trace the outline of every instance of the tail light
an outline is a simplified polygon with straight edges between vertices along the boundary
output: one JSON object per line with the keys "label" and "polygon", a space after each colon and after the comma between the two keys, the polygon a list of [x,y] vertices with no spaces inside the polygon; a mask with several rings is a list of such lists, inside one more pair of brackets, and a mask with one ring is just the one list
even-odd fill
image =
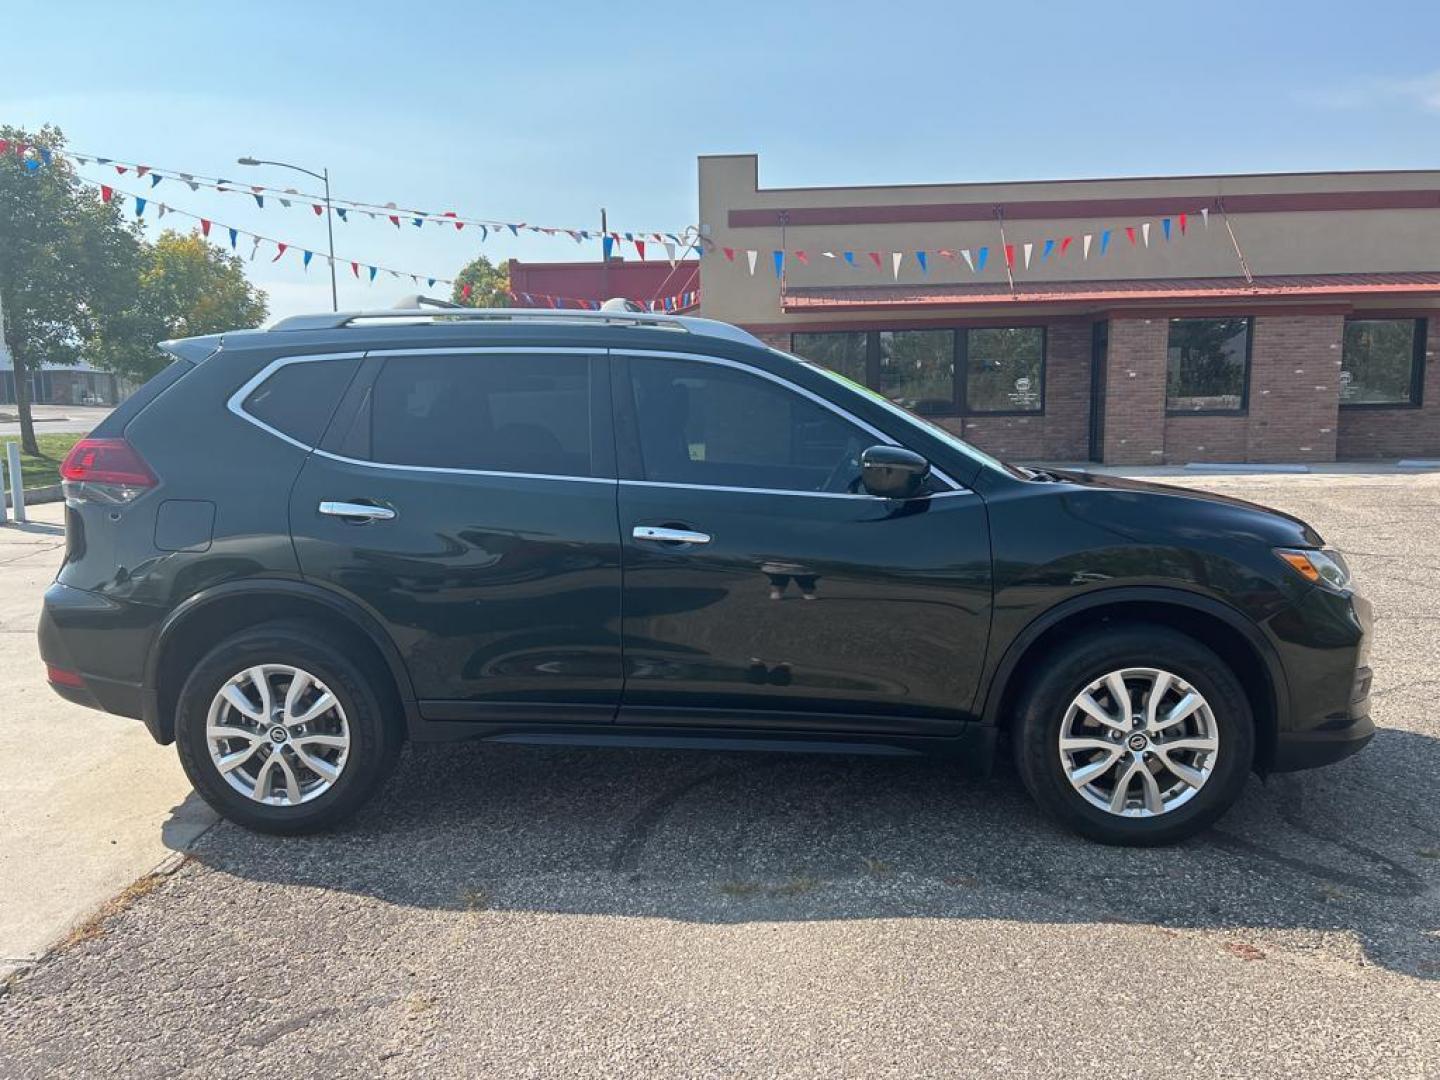
{"label": "tail light", "polygon": [[139,453],[125,439],[107,438],[85,438],[76,443],[64,459],[60,470],[67,498],[117,504],[128,503],[158,484],[158,480]]}
{"label": "tail light", "polygon": [[82,688],[86,686],[82,676],[73,671],[47,664],[47,680],[54,685]]}

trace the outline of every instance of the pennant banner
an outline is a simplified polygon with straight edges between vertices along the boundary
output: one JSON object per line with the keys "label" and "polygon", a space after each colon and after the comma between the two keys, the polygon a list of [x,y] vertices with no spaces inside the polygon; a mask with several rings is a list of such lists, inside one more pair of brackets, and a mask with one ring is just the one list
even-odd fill
{"label": "pennant banner", "polygon": [[[510,298],[521,306],[562,310],[600,310],[602,304],[598,300],[524,291],[511,289],[509,293]],[[698,307],[700,303],[700,291],[695,289],[668,296],[648,299],[630,298],[649,312],[681,313]]]}

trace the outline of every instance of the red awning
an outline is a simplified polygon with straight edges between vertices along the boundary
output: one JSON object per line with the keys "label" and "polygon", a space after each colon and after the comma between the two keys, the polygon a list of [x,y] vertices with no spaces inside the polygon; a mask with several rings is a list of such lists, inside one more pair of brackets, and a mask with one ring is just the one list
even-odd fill
{"label": "red awning", "polygon": [[1247,281],[1242,277],[1185,278],[1088,281],[1016,282],[1013,292],[1007,283],[868,286],[794,287],[787,289],[781,302],[786,313],[874,310],[911,310],[966,306],[1084,304],[1106,305],[1184,301],[1223,301],[1269,299],[1340,300],[1361,296],[1440,297],[1440,272],[1416,272],[1267,276]]}

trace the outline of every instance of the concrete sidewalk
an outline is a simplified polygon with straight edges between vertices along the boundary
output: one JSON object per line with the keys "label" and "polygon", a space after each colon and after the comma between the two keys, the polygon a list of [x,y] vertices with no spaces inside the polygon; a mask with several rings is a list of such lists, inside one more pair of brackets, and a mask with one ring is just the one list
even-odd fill
{"label": "concrete sidewalk", "polygon": [[122,890],[163,863],[174,850],[183,850],[214,818],[193,796],[172,749],[157,747],[139,722],[88,710],[62,700],[46,684],[35,635],[42,594],[57,570],[63,551],[63,504],[32,507],[30,524],[0,526],[0,668],[6,689],[0,717],[0,978],[40,957]]}

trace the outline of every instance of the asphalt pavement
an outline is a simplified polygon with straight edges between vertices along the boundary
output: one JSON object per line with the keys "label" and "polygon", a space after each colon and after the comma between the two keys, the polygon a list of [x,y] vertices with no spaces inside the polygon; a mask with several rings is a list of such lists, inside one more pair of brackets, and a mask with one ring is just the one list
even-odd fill
{"label": "asphalt pavement", "polygon": [[990,1076],[1440,1077],[1440,675],[1440,559],[1434,548],[1440,476],[1216,477],[1188,481],[1299,513],[1344,551],[1377,610],[1374,710],[1381,732],[1364,754],[1327,769],[1251,782],[1240,805],[1207,834],[1178,848],[1141,851],[1096,847],[1058,831],[1035,811],[1008,768],[987,781],[965,779],[941,761],[434,745],[408,749],[393,782],[353,825],[331,835],[278,841],[223,824],[205,833],[177,873],[144,880],[115,908],[0,994],[0,1076]]}

